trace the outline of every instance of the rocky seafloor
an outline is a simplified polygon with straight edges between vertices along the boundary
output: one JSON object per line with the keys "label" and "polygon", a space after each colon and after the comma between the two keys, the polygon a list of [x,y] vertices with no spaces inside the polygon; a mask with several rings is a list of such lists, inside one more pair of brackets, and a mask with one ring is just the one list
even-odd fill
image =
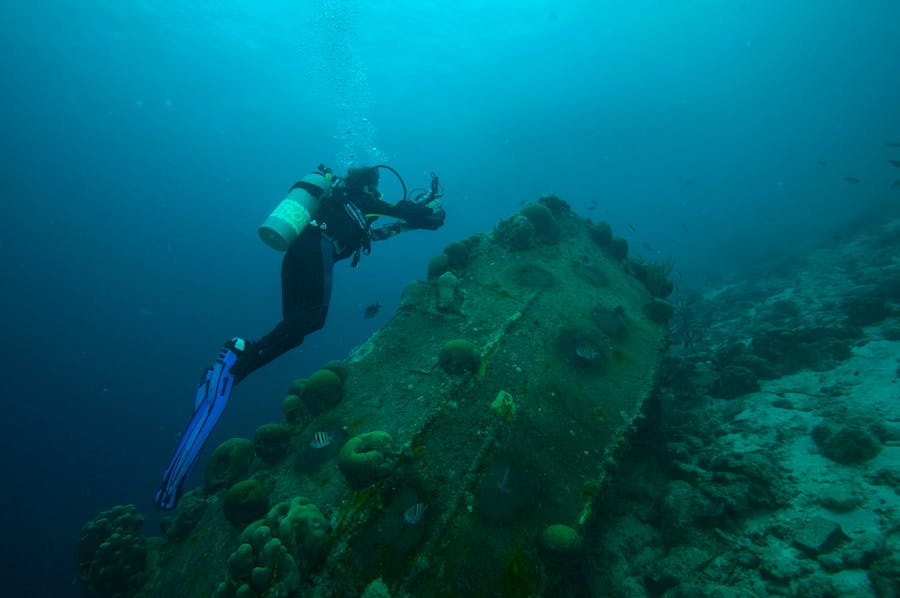
{"label": "rocky seafloor", "polygon": [[900,308],[900,219],[874,218],[837,232],[820,244],[699,293],[681,295],[672,325],[672,343],[656,397],[646,407],[646,418],[609,488],[609,494],[585,544],[589,547],[585,572],[590,595],[691,597],[770,596],[823,597],[900,597]]}

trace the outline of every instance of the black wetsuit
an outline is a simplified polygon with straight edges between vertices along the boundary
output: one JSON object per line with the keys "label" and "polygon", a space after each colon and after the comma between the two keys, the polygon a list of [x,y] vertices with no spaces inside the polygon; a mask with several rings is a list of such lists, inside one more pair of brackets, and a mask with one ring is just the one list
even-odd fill
{"label": "black wetsuit", "polygon": [[438,229],[443,223],[445,213],[420,204],[407,201],[390,204],[366,192],[337,188],[333,196],[319,207],[313,224],[308,225],[286,251],[283,259],[281,272],[282,294],[282,319],[269,334],[254,342],[248,342],[231,370],[236,384],[252,372],[293,348],[299,346],[306,335],[322,328],[325,322],[331,295],[333,266],[335,262],[351,257],[355,266],[361,252],[368,253],[370,240],[390,236],[370,229],[368,225],[376,216],[382,215],[400,218],[408,228]]}

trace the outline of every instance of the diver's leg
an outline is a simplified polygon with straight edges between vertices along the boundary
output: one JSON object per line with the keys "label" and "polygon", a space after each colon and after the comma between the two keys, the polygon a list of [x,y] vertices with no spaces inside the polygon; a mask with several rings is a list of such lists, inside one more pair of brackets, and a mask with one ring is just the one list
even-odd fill
{"label": "diver's leg", "polygon": [[163,476],[162,482],[155,502],[164,509],[173,509],[179,500],[184,483],[190,474],[210,434],[225,408],[233,387],[250,373],[302,342],[304,335],[322,327],[327,312],[331,289],[331,278],[334,256],[332,244],[323,241],[320,234],[313,232],[301,236],[286,253],[282,267],[283,305],[284,318],[270,333],[257,342],[246,343],[239,339],[229,340],[220,351],[216,361],[205,371],[196,391],[193,414]]}
{"label": "diver's leg", "polygon": [[306,232],[291,245],[285,255],[282,264],[282,279],[283,319],[273,330],[258,341],[247,343],[231,371],[237,384],[250,373],[265,365],[279,356],[301,344],[305,335],[320,329],[324,324],[330,300],[333,262],[334,258],[332,245],[316,232]]}

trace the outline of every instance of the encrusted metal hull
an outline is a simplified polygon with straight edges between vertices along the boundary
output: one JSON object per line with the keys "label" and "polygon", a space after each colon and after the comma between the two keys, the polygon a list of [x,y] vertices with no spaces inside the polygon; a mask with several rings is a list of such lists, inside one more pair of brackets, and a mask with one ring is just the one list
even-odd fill
{"label": "encrusted metal hull", "polygon": [[[249,476],[262,482],[270,506],[304,496],[330,524],[320,550],[303,554],[301,543],[287,551],[295,553],[300,580],[281,587],[293,595],[358,596],[374,581],[368,596],[387,589],[394,595],[437,596],[506,595],[565,595],[561,588],[577,572],[582,553],[579,535],[603,489],[604,478],[652,390],[667,327],[646,315],[646,306],[654,301],[644,284],[629,273],[628,263],[611,255],[591,223],[565,211],[555,215],[561,234],[552,242],[512,251],[483,234],[465,241],[467,260],[456,256],[430,280],[409,284],[395,316],[339,367],[344,383],[339,401],[303,405],[304,384],[297,385],[301,415],[292,412],[285,452],[266,463],[256,457]],[[159,559],[143,592],[155,596],[251,595],[272,596],[284,590],[242,578],[228,558],[252,535],[225,518],[225,490],[198,490],[186,496],[180,509],[194,509],[193,521],[178,523],[182,528],[154,550]],[[377,430],[389,434],[393,442],[379,472],[362,478],[342,464],[341,447],[351,439]],[[333,431],[333,445],[315,449],[308,442],[316,431]],[[276,519],[270,514],[267,524],[275,535]],[[472,343],[447,347],[456,338]],[[475,347],[475,361],[465,350]],[[273,579],[285,573],[270,570]]]}

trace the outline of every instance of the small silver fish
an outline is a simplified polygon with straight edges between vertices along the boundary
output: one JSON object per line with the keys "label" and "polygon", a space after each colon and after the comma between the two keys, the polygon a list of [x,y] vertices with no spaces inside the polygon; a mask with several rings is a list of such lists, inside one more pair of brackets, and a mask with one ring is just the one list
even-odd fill
{"label": "small silver fish", "polygon": [[575,352],[576,356],[584,360],[589,361],[597,360],[600,354],[599,348],[589,341],[584,341],[577,346]]}
{"label": "small silver fish", "polygon": [[404,513],[404,521],[408,524],[415,525],[423,521],[424,515],[428,508],[428,506],[423,503],[419,502],[408,508]]}
{"label": "small silver fish", "polygon": [[315,449],[319,449],[324,448],[328,446],[332,443],[333,439],[333,434],[329,432],[319,431],[314,434],[310,443],[309,446]]}
{"label": "small silver fish", "polygon": [[497,483],[497,488],[501,493],[506,494],[510,494],[511,490],[509,486],[509,479],[510,467],[507,465],[502,476]]}

